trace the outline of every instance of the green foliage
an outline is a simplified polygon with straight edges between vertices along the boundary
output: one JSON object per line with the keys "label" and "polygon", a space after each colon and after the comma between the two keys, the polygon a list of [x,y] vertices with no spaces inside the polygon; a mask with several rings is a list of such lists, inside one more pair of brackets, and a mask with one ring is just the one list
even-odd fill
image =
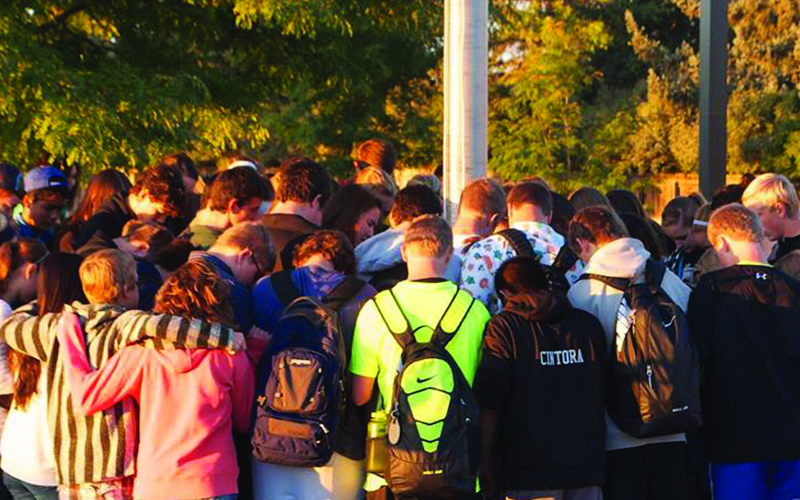
{"label": "green foliage", "polygon": [[307,154],[335,165],[350,155],[353,143],[369,136],[407,131],[393,136],[402,154],[410,150],[415,161],[430,163],[438,150],[426,136],[438,120],[411,102],[427,92],[441,53],[441,2],[412,0],[166,0],[157,2],[86,0],[7,0],[0,5],[0,156],[26,166],[44,154],[65,156],[94,170],[110,166],[141,168],[168,152],[187,149],[202,159],[241,151],[267,158],[292,153]]}

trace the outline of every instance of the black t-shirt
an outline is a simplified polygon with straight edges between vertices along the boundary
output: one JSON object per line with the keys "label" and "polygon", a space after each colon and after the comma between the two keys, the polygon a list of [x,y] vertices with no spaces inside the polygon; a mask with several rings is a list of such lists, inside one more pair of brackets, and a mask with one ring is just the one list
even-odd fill
{"label": "black t-shirt", "polygon": [[800,235],[798,235],[793,237],[785,238],[779,240],[775,253],[770,260],[770,264],[774,264],[779,260],[786,255],[795,250],[800,250]]}
{"label": "black t-shirt", "polygon": [[503,477],[493,479],[502,481],[506,490],[536,490],[584,487],[602,484],[605,443],[604,392],[604,373],[607,363],[605,334],[599,321],[589,313],[573,308],[563,294],[540,291],[535,294],[513,296],[505,305],[505,309],[490,320],[485,331],[483,357],[476,374],[473,388],[481,408],[500,410],[498,453]]}
{"label": "black t-shirt", "polygon": [[703,275],[690,298],[688,310],[690,329],[702,362],[701,399],[703,418],[703,428],[710,460],[718,462],[739,462],[800,459],[800,333],[800,282],[769,266],[753,265],[737,265]]}

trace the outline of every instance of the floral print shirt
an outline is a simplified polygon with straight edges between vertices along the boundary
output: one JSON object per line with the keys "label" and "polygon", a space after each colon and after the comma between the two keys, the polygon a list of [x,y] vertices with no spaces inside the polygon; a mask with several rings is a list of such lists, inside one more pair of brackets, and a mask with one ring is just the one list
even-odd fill
{"label": "floral print shirt", "polygon": [[[492,314],[499,312],[502,308],[494,288],[494,274],[502,263],[516,255],[514,249],[503,236],[493,235],[473,244],[462,257],[462,264],[460,285],[485,305]],[[527,236],[542,264],[549,265],[555,260],[561,247],[566,244],[564,238],[549,226],[545,224],[534,222],[520,222],[512,225],[513,228],[523,231]],[[576,282],[582,273],[584,265],[578,260],[573,267],[567,272],[566,277],[570,285]]]}

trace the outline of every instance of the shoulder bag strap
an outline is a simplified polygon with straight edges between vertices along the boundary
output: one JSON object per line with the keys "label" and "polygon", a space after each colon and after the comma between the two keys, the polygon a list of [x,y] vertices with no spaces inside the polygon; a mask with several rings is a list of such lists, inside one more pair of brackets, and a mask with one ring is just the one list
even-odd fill
{"label": "shoulder bag strap", "polygon": [[572,267],[578,259],[578,256],[569,248],[568,244],[565,243],[560,249],[554,261],[551,266],[551,268],[560,274],[565,275]]}
{"label": "shoulder bag strap", "polygon": [[476,299],[472,298],[469,305],[456,326],[452,331],[445,331],[442,326],[442,324],[449,314],[453,305],[461,292],[461,288],[457,288],[455,293],[452,298],[437,324],[431,339],[431,342],[443,348],[447,346],[460,329],[464,321],[468,315]]}
{"label": "shoulder bag strap", "polygon": [[292,279],[292,270],[284,270],[271,275],[269,279],[276,294],[283,305],[285,307],[292,303],[292,302],[303,295],[297,287]]}
{"label": "shoulder bag strap", "polygon": [[394,308],[403,318],[406,325],[405,331],[399,332],[393,331],[383,311],[379,305],[377,300],[378,296],[371,298],[374,304],[389,333],[401,347],[403,349],[417,342],[411,328],[409,321],[403,312],[396,298],[390,289],[378,295],[388,294],[391,296]]}
{"label": "shoulder bag strap", "polygon": [[514,228],[510,228],[502,231],[497,234],[504,238],[511,246],[514,250],[517,256],[535,257],[536,255],[533,246],[528,239],[526,234],[522,231]]}
{"label": "shoulder bag strap", "polygon": [[347,276],[322,299],[322,302],[337,311],[341,310],[347,302],[359,293],[367,283],[355,276]]}
{"label": "shoulder bag strap", "polygon": [[617,290],[624,291],[629,285],[631,280],[626,278],[619,278],[611,277],[588,273],[584,273],[579,277],[578,281],[589,280],[594,280],[602,282],[608,286]]}

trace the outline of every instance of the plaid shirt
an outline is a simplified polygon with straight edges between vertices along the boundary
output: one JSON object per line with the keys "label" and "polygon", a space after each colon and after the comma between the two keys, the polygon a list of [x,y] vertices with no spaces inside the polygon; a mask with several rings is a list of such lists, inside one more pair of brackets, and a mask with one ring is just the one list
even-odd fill
{"label": "plaid shirt", "polygon": [[[504,236],[494,235],[473,244],[462,257],[462,264],[460,285],[488,307],[490,313],[495,314],[501,310],[501,305],[495,291],[494,281],[496,272],[502,263],[517,255],[514,250]],[[564,238],[547,225],[535,222],[521,222],[513,224],[513,228],[523,231],[532,245],[535,253],[542,264],[549,265],[555,260],[561,247],[565,244]],[[583,264],[578,260],[565,275],[570,285],[577,281],[583,271]]]}
{"label": "plaid shirt", "polygon": [[[138,425],[136,404],[132,398],[127,398],[107,409],[89,416],[79,414],[71,398],[65,377],[62,353],[56,338],[57,326],[62,315],[52,313],[33,317],[31,307],[27,306],[12,314],[0,327],[0,336],[12,348],[42,361],[47,379],[48,422],[53,440],[59,484],[66,485],[104,482],[134,475]],[[76,303],[67,307],[80,317],[85,334],[88,356],[93,368],[99,367],[127,344],[141,340],[151,347],[162,348],[226,348],[240,351],[245,348],[243,336],[227,327],[170,315],[161,315],[139,311],[125,311],[122,307],[111,305],[83,305]]]}

